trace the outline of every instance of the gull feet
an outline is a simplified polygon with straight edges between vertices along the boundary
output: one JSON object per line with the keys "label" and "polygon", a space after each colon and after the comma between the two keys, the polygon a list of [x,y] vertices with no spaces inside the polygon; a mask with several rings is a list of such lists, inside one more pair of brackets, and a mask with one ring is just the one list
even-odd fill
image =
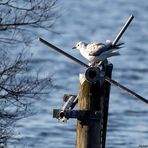
{"label": "gull feet", "polygon": [[102,62],[97,63],[99,62],[92,62],[88,64],[90,67],[96,67],[100,66]]}

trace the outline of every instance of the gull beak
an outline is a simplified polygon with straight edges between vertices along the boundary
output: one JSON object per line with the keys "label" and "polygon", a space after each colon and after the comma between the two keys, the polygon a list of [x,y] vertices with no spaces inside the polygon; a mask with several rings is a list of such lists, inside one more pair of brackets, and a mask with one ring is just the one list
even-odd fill
{"label": "gull beak", "polygon": [[72,46],[72,49],[76,49],[75,45],[73,48]]}

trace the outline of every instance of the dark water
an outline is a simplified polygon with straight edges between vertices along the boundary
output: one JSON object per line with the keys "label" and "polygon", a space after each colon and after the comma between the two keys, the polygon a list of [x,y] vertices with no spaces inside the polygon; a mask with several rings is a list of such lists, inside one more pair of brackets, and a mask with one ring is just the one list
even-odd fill
{"label": "dark water", "polygon": [[[72,46],[78,41],[82,40],[88,42],[99,41],[103,42],[107,39],[113,40],[120,28],[128,17],[132,14],[136,16],[131,25],[123,36],[121,41],[125,42],[125,48],[121,49],[121,56],[112,58],[109,60],[114,64],[113,78],[124,85],[130,88],[141,95],[147,98],[148,90],[148,21],[148,1],[144,0],[137,1],[133,0],[128,1],[118,0],[113,1],[109,0],[92,0],[94,1],[84,0],[80,1],[76,0],[69,0],[65,1],[60,1],[62,17],[57,22],[53,29],[61,35],[43,32],[43,37],[50,42],[63,49],[67,52],[86,62],[77,51],[71,49]],[[43,60],[45,62],[36,62],[36,65],[43,68],[43,75],[49,72],[54,74],[54,83],[56,84],[56,88],[51,93],[50,97],[44,101],[35,104],[34,110],[39,110],[39,113],[34,116],[20,120],[17,124],[16,137],[18,140],[14,146],[10,145],[9,148],[15,147],[19,148],[23,147],[28,148],[75,148],[75,136],[76,120],[70,120],[66,123],[61,123],[52,118],[52,108],[60,108],[62,104],[62,97],[64,93],[68,93],[77,94],[78,88],[78,77],[79,73],[85,71],[82,67],[64,58],[36,41],[31,51],[34,53],[34,58]],[[138,145],[148,145],[148,106],[145,104],[121,92],[112,86],[110,101],[109,120],[107,138],[107,148],[138,148]]]}

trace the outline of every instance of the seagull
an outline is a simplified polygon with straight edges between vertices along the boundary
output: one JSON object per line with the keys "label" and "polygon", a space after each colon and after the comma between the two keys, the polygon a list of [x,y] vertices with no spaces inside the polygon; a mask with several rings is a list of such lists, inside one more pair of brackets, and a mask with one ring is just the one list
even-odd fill
{"label": "seagull", "polygon": [[104,43],[91,43],[89,44],[81,41],[76,44],[72,49],[78,49],[83,57],[84,57],[88,60],[90,61],[89,66],[95,66],[96,64],[99,65],[106,60],[108,60],[106,59],[113,56],[117,56],[121,54],[119,53],[118,49],[122,48],[121,44],[122,45],[125,43],[120,43],[113,46],[111,41],[110,40],[106,40],[106,41],[105,45]]}

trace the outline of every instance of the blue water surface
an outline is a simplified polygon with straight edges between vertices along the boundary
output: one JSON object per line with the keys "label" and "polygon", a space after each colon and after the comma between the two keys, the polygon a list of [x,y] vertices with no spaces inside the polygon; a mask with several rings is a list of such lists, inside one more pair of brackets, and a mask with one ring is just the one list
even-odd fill
{"label": "blue water surface", "polygon": [[[88,42],[103,42],[107,39],[113,40],[128,17],[133,14],[135,17],[130,26],[122,37],[121,41],[125,43],[125,47],[121,51],[121,56],[109,58],[109,61],[113,63],[114,67],[113,74],[113,79],[130,88],[141,95],[147,98],[148,90],[148,29],[148,1],[144,0],[137,1],[133,0],[128,1],[122,0],[92,0],[94,1],[86,0],[79,1],[77,0],[66,0],[68,1],[61,0],[58,5],[60,5],[61,16],[57,21],[53,29],[59,34],[56,34],[44,31],[40,36],[69,53],[85,62],[87,62],[79,53],[77,50],[73,50],[71,49],[73,45],[80,40]],[[58,120],[52,118],[52,110],[55,108],[59,108],[63,105],[62,98],[64,93],[77,94],[78,90],[79,73],[85,71],[85,69],[79,65],[71,61],[56,53],[36,40],[31,50],[34,60],[43,62],[36,62],[35,66],[42,68],[42,74],[50,73],[53,74],[54,83],[56,86],[51,92],[49,98],[42,99],[42,101],[34,103],[33,110],[38,111],[35,115],[21,120],[17,122],[15,139],[17,138],[13,144],[12,143],[7,147],[11,148],[15,147],[20,148],[24,147],[29,148],[75,148],[76,124],[76,120],[72,119],[65,123],[58,122]],[[132,97],[125,94],[116,88],[112,87],[111,92],[110,100],[109,117],[107,137],[107,148],[138,148],[139,145],[148,145],[148,106],[142,102],[137,100]]]}

